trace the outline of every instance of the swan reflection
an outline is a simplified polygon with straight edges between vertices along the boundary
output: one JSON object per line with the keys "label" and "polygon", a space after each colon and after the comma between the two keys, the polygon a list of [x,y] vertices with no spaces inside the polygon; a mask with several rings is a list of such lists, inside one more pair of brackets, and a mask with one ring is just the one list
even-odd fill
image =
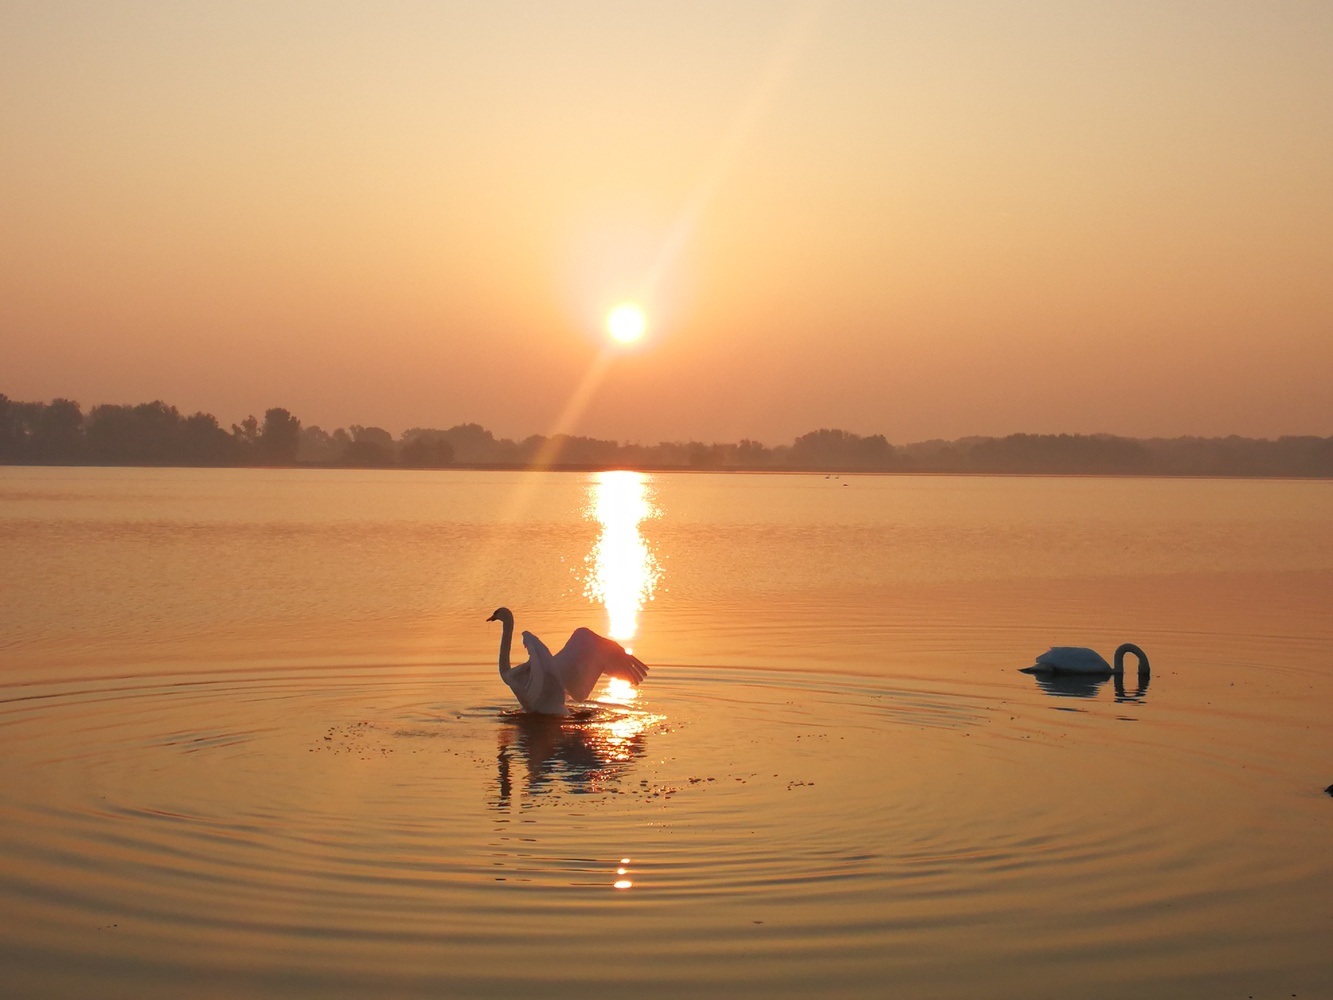
{"label": "swan reflection", "polygon": [[515,781],[520,780],[524,807],[536,804],[540,797],[566,792],[580,794],[615,791],[623,775],[645,752],[645,742],[648,732],[662,717],[625,707],[603,696],[595,708],[581,709],[566,717],[514,712],[502,714],[498,734],[496,807],[507,810],[516,798]]}
{"label": "swan reflection", "polygon": [[596,474],[589,486],[585,517],[598,522],[601,529],[598,538],[586,560],[587,570],[585,593],[590,600],[602,603],[608,617],[608,636],[621,642],[633,638],[637,630],[639,613],[647,601],[652,600],[661,574],[660,565],[640,529],[642,521],[659,516],[649,477],[642,473],[630,471],[609,471]]}
{"label": "swan reflection", "polygon": [[1033,674],[1039,688],[1046,694],[1053,697],[1089,698],[1095,697],[1103,685],[1112,680],[1116,703],[1143,703],[1151,680],[1149,675],[1140,675],[1136,685],[1132,690],[1126,688],[1123,676],[1118,674],[1108,676],[1062,673]]}

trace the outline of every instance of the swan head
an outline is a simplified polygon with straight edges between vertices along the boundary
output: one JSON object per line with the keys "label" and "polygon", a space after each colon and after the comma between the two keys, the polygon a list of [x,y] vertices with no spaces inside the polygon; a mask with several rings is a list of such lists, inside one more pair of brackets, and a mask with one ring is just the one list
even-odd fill
{"label": "swan head", "polygon": [[514,621],[514,617],[511,611],[505,607],[501,607],[496,609],[486,621],[499,621],[512,628]]}

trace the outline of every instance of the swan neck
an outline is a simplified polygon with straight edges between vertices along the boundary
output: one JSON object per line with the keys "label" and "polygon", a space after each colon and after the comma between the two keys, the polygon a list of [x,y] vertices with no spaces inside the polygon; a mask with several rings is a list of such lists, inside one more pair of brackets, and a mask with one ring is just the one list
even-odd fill
{"label": "swan neck", "polygon": [[499,652],[499,672],[502,678],[510,671],[510,655],[514,625],[512,620],[503,620]]}
{"label": "swan neck", "polygon": [[1124,643],[1116,650],[1114,658],[1114,671],[1117,675],[1123,674],[1125,653],[1131,653],[1138,659],[1138,673],[1141,678],[1149,676],[1150,668],[1147,656],[1137,645],[1130,643]]}

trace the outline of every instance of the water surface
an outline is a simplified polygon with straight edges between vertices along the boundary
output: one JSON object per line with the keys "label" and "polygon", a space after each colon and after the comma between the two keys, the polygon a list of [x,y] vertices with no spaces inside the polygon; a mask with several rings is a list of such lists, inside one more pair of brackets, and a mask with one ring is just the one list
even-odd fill
{"label": "water surface", "polygon": [[[11,995],[35,997],[593,995],[1061,996],[1306,996],[1333,993],[1332,738],[1325,718],[1333,689],[1333,483],[1131,479],[0,468],[0,747],[0,960]],[[554,647],[578,624],[617,636],[653,668],[640,692],[603,691],[566,721],[524,717],[494,672],[498,627],[483,620],[500,603]],[[1151,683],[1046,685],[1016,671],[1051,644],[1092,645],[1107,654],[1128,639],[1153,658]]]}

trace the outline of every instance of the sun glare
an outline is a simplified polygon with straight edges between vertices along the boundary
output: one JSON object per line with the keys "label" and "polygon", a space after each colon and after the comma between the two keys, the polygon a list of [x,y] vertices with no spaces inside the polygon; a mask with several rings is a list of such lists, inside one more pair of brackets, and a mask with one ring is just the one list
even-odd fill
{"label": "sun glare", "polygon": [[632,683],[624,679],[613,677],[607,681],[602,700],[609,702],[625,704],[634,700],[638,697],[638,691]]}
{"label": "sun glare", "polygon": [[638,341],[644,334],[647,324],[646,316],[641,308],[633,303],[622,303],[614,308],[607,317],[606,325],[608,333],[617,342],[627,344]]}
{"label": "sun glare", "polygon": [[586,558],[585,596],[602,603],[608,615],[607,635],[622,642],[635,636],[639,611],[653,598],[662,568],[640,529],[641,522],[658,516],[649,477],[642,473],[626,470],[598,472],[589,486],[588,503],[583,515],[600,523],[601,530],[592,550]]}

